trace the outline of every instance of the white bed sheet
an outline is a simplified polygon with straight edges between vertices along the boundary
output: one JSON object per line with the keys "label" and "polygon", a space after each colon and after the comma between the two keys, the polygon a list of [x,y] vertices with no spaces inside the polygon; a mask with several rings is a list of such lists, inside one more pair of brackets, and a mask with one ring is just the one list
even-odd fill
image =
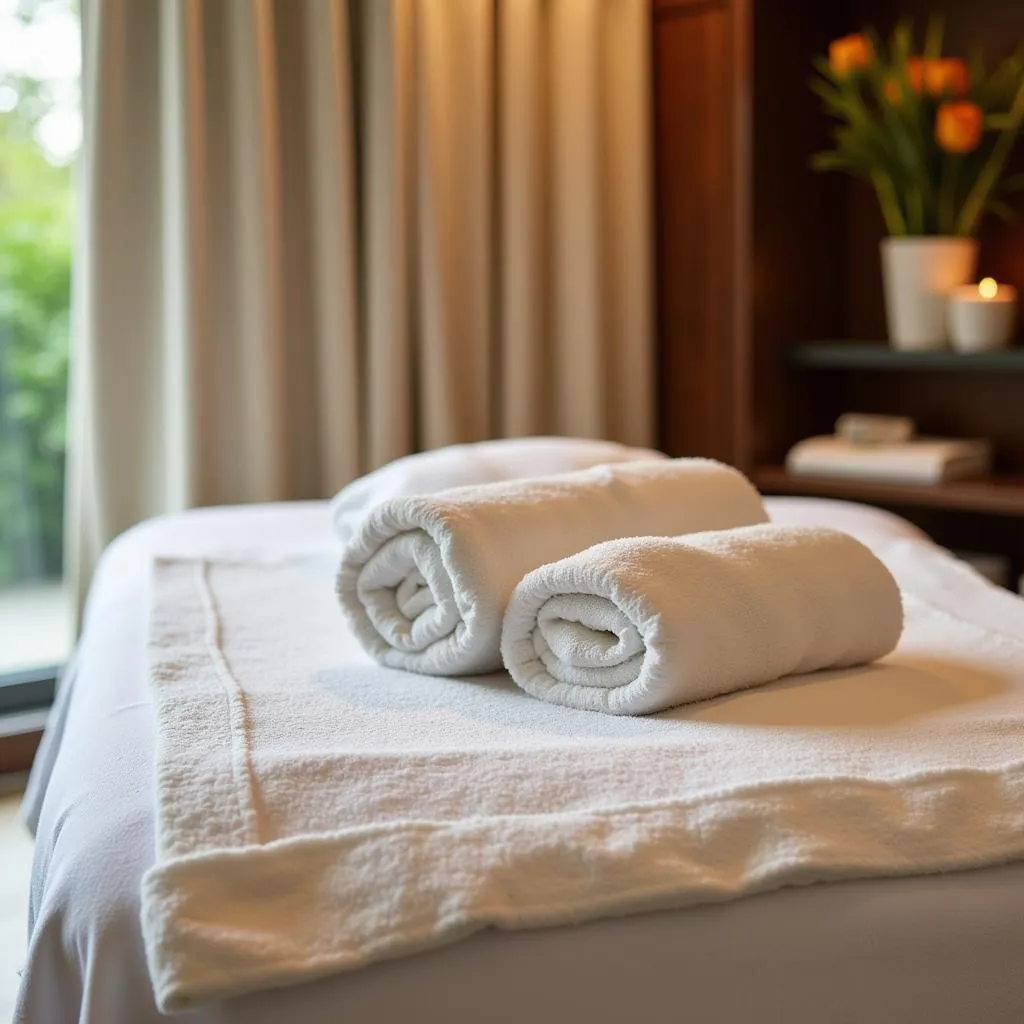
{"label": "white bed sheet", "polygon": [[[346,1020],[393,1024],[410,1020],[481,1021],[611,1021],[822,1022],[1020,1022],[1024,1008],[1024,864],[971,872],[896,880],[873,880],[788,890],[718,905],[524,933],[487,932],[452,946],[289,989],[260,993],[177,1018],[184,1021],[235,1022]],[[104,560],[89,605],[83,640],[35,771],[25,811],[37,822],[37,850],[32,889],[29,963],[24,974],[17,1019],[36,1024],[65,1021],[148,1024],[157,1019],[139,933],[139,879],[153,861],[153,718],[145,665],[148,568],[152,554],[201,554],[273,550],[291,552],[333,548],[325,503],[198,511],[143,524],[114,543]],[[830,523],[877,546],[922,535],[899,517],[839,502],[773,498],[768,505],[775,521]]]}

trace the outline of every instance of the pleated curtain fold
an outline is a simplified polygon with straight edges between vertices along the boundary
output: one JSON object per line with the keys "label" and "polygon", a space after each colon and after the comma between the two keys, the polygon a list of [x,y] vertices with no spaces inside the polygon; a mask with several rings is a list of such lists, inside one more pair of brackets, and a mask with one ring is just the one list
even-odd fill
{"label": "pleated curtain fold", "polygon": [[554,433],[651,443],[653,426],[650,206],[649,6],[647,0],[89,0],[83,5],[86,142],[82,161],[69,445],[68,570],[81,596],[102,548],[123,529],[151,515],[202,505],[328,496],[352,478],[409,451],[496,436]]}

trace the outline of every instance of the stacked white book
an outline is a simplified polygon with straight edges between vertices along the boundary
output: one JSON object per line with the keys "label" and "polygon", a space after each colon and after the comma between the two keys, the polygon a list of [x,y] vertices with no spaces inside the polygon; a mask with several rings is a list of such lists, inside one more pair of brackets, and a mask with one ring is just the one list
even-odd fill
{"label": "stacked white book", "polygon": [[936,484],[986,475],[990,471],[992,458],[991,445],[987,440],[972,440],[914,437],[907,431],[900,431],[907,439],[864,442],[856,438],[865,432],[854,432],[840,421],[843,431],[835,435],[812,437],[797,443],[787,455],[787,468],[792,475],[837,477],[887,483]]}

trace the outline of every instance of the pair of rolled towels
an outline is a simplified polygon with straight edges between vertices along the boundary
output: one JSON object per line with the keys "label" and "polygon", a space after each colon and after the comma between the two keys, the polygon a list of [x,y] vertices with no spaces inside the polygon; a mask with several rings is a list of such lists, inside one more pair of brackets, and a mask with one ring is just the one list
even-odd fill
{"label": "pair of rolled towels", "polygon": [[557,476],[472,486],[386,501],[371,510],[347,543],[336,585],[343,609],[360,644],[383,665],[431,675],[475,675],[506,667],[518,686],[536,697],[576,708],[622,715],[647,714],[796,674],[868,663],[892,651],[902,631],[902,605],[897,585],[884,565],[861,543],[833,529],[769,525],[760,495],[739,471],[707,459],[680,459],[606,465]]}

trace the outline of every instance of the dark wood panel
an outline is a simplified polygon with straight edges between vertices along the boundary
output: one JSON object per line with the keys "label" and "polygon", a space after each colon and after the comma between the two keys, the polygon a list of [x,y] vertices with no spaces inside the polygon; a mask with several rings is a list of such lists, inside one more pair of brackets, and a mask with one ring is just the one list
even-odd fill
{"label": "dark wood panel", "polygon": [[825,51],[828,42],[842,30],[846,20],[840,5],[812,0],[788,0],[782,3],[755,3],[753,34],[753,142],[752,165],[753,218],[752,273],[752,397],[750,413],[754,464],[780,461],[793,440],[811,431],[831,399],[831,383],[792,374],[785,365],[782,351],[792,344],[834,334],[841,319],[846,262],[845,181],[813,172],[808,165],[810,154],[829,145],[829,127],[808,87],[812,55]]}
{"label": "dark wood panel", "polygon": [[653,41],[656,151],[655,169],[660,425],[660,445],[671,454],[700,454],[737,462],[738,420],[743,412],[737,399],[737,276],[740,272],[736,243],[738,196],[736,140],[736,57],[734,37],[737,11],[733,4],[656,4]]}

